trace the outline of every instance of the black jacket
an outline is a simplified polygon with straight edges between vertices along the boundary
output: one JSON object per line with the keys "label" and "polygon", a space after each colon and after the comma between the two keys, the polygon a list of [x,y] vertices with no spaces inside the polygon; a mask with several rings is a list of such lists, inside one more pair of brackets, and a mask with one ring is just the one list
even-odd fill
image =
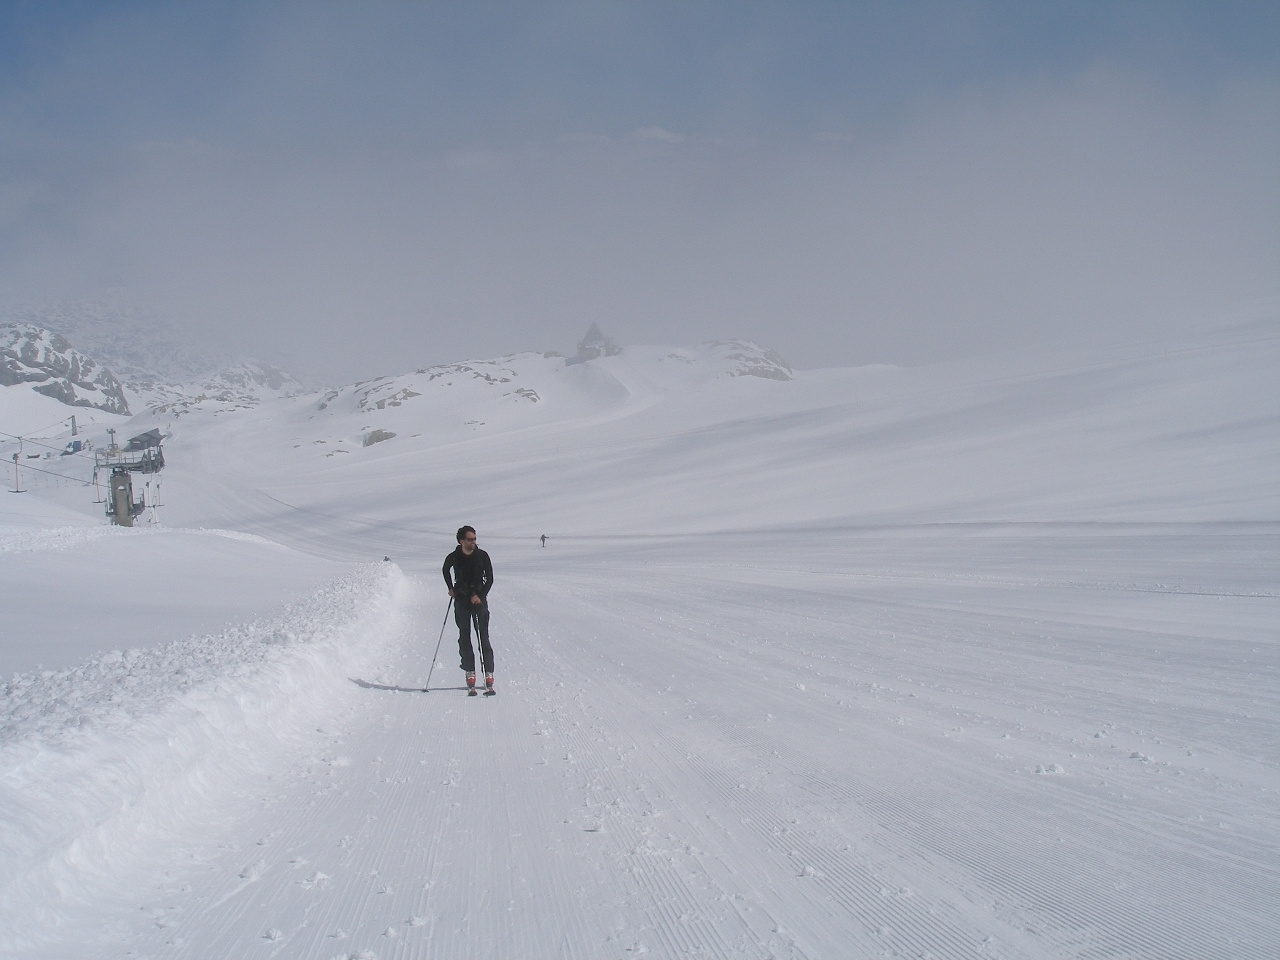
{"label": "black jacket", "polygon": [[488,553],[477,547],[469,557],[459,547],[447,556],[444,562],[442,571],[445,582],[454,593],[456,599],[468,598],[474,595],[484,599],[491,588],[494,580],[492,565]]}

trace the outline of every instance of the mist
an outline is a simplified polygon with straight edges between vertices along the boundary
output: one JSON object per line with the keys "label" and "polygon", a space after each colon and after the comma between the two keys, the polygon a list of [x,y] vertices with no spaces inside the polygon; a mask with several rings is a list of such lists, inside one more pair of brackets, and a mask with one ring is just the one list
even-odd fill
{"label": "mist", "polygon": [[765,8],[708,7],[700,14],[655,8],[561,6],[534,13],[279,4],[218,10],[138,3],[100,14],[64,7],[62,18],[7,15],[8,65],[0,76],[0,303],[13,306],[109,296],[143,308],[201,339],[334,383],[428,364],[528,350],[570,350],[592,321],[623,342],[680,344],[739,336],[776,348],[796,367],[933,361],[1039,344],[1166,336],[1235,316],[1280,308],[1280,80],[1265,38],[1277,36],[1277,17],[1208,30],[1194,5],[1168,8],[1166,22],[1109,16],[1105,6],[1019,19],[1003,4],[809,12],[791,18]]}

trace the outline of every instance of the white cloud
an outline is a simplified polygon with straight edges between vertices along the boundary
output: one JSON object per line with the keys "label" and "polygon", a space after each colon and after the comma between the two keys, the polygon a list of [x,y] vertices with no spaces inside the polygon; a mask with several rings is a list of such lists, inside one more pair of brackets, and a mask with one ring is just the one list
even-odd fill
{"label": "white cloud", "polygon": [[683,143],[685,138],[682,134],[674,133],[658,126],[650,126],[636,129],[628,135],[628,139],[635,141],[648,142],[661,142],[675,144]]}

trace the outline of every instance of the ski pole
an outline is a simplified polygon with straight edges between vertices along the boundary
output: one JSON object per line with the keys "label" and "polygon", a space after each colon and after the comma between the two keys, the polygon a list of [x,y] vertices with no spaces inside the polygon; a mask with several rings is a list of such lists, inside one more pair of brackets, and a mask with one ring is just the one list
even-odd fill
{"label": "ski pole", "polygon": [[453,604],[453,598],[450,597],[440,635],[429,671],[428,677],[422,692],[428,692],[430,679],[437,659],[439,650],[447,624],[448,616]]}
{"label": "ski pole", "polygon": [[476,666],[480,669],[476,672],[482,672],[484,669],[483,652],[483,644],[480,632],[480,626],[479,615],[477,607],[473,605],[470,615],[473,631],[475,635],[474,644],[474,655],[476,658]]}
{"label": "ski pole", "polygon": [[484,642],[481,630],[481,621],[483,605],[472,608],[472,617],[475,629],[477,651],[479,659],[480,673],[487,674],[488,670],[484,657]]}

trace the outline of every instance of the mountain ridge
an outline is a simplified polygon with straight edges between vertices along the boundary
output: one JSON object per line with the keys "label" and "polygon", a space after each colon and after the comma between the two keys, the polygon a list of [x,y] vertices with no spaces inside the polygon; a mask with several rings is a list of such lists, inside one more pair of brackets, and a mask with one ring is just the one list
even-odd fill
{"label": "mountain ridge", "polygon": [[111,413],[129,415],[131,411],[121,383],[112,372],[93,358],[73,348],[66,338],[52,331],[26,323],[19,322],[0,325],[0,386],[31,385],[32,390],[72,407],[89,407]]}

